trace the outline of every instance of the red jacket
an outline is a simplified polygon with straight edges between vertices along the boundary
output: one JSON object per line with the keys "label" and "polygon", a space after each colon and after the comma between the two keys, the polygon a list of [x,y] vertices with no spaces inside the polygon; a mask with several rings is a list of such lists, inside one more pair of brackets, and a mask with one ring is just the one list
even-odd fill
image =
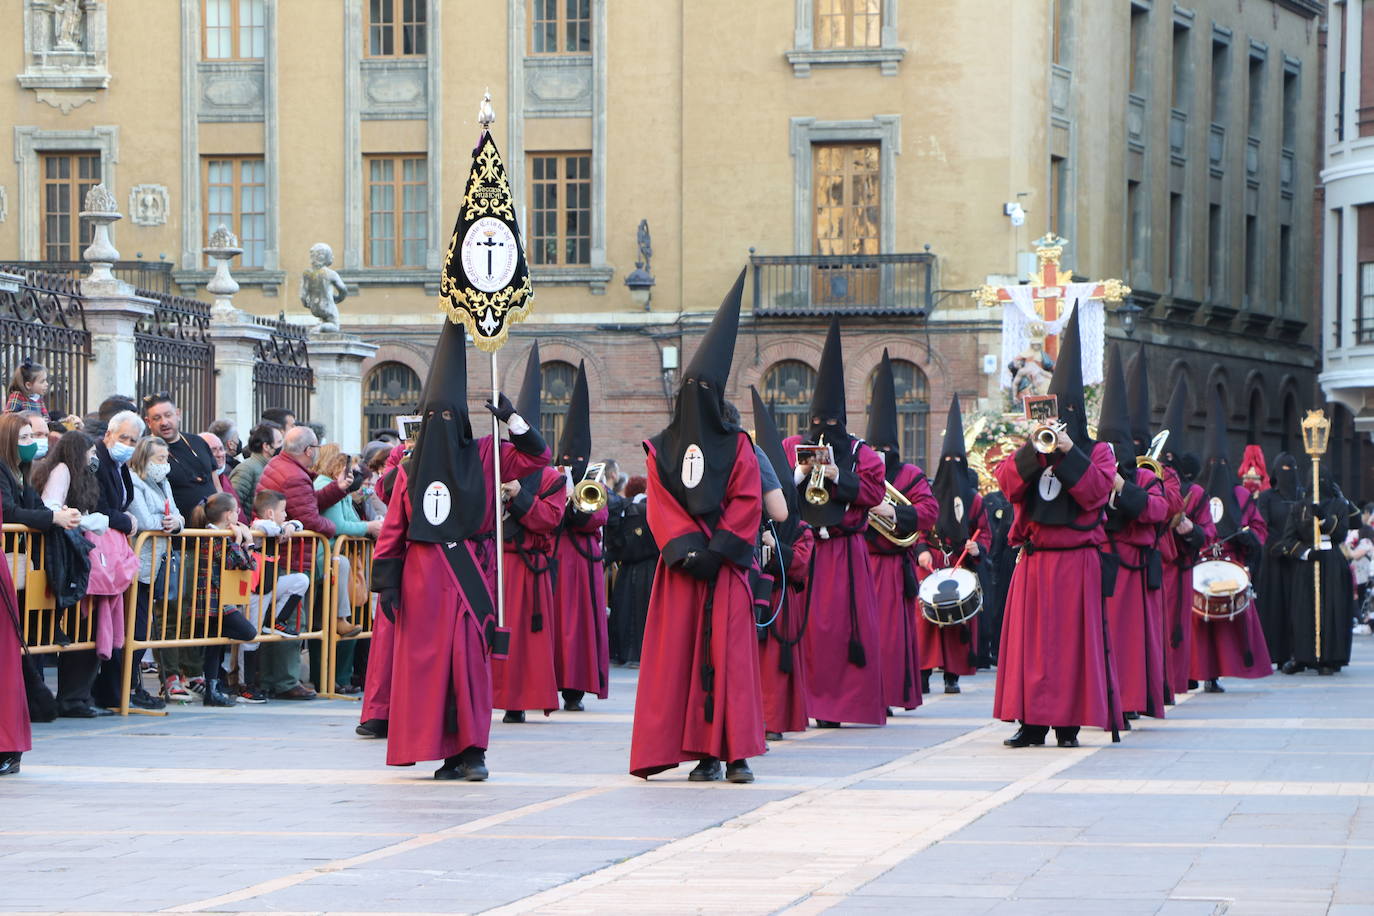
{"label": "red jacket", "polygon": [[[257,491],[270,490],[281,492],[286,498],[288,518],[301,522],[305,530],[317,532],[329,538],[335,537],[336,532],[334,524],[322,516],[321,512],[344,498],[345,493],[334,481],[319,490],[314,489],[313,476],[292,457],[284,452],[272,458],[265,467],[257,485]],[[300,571],[310,570],[310,551],[297,549],[291,552],[291,568]]]}

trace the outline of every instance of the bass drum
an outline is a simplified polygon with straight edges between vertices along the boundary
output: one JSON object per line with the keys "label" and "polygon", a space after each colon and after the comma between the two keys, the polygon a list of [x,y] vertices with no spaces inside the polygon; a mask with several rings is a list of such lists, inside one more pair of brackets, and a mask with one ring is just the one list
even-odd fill
{"label": "bass drum", "polygon": [[934,572],[921,583],[918,597],[923,617],[934,625],[942,627],[963,624],[973,618],[982,608],[982,592],[976,575],[971,571],[961,568],[946,568]]}
{"label": "bass drum", "polygon": [[1252,595],[1250,577],[1246,568],[1231,561],[1216,559],[1199,562],[1193,569],[1193,612],[1207,621],[1221,621],[1233,619],[1243,613],[1251,605]]}

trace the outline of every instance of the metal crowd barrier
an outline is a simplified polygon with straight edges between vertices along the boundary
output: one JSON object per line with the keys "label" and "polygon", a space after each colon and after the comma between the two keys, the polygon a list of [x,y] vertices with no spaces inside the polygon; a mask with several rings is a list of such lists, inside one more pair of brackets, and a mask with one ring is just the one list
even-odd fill
{"label": "metal crowd barrier", "polygon": [[84,599],[75,606],[58,610],[54,596],[48,586],[46,553],[47,535],[22,525],[5,523],[3,527],[3,548],[17,596],[22,630],[30,654],[48,654],[96,648],[95,635],[95,616],[88,612],[89,602]]}
{"label": "metal crowd barrier", "polygon": [[[340,536],[335,539],[330,559],[331,578],[335,589],[345,589],[351,609],[350,621],[363,628],[348,636],[340,636],[337,629],[338,617],[332,613],[328,615],[328,650],[325,654],[321,688],[328,685],[330,697],[361,701],[361,695],[351,696],[335,693],[339,642],[371,639],[376,608],[376,597],[370,590],[374,542],[371,538],[352,536]],[[341,577],[339,558],[346,558],[350,572],[348,582]],[[353,588],[353,580],[359,580],[358,588]]]}

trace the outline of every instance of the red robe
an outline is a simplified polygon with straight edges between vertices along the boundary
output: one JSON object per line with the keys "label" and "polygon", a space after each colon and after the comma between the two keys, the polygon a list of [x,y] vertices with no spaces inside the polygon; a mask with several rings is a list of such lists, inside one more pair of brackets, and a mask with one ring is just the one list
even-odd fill
{"label": "red robe", "polygon": [[[979,616],[975,616],[965,625],[941,627],[928,621],[920,611],[918,602],[916,617],[920,651],[919,664],[923,672],[938,668],[946,672],[960,676],[973,675],[977,670],[970,657],[976,651]],[[966,554],[962,566],[973,570],[989,555],[991,543],[991,532],[987,523],[981,495],[975,494],[968,514],[969,525],[980,550],[979,555]],[[947,545],[951,551],[946,552],[943,545],[937,544],[932,531],[927,531],[918,547],[930,550],[933,570],[948,568],[963,551],[963,545]],[[931,574],[918,567],[918,578],[922,581]],[[991,597],[985,594],[983,598],[986,606]]]}
{"label": "red robe", "polygon": [[[805,731],[808,726],[805,697],[805,679],[801,647],[797,632],[806,624],[805,593],[814,541],[813,531],[803,523],[794,542],[787,570],[787,582],[775,584],[771,609],[776,618],[772,625],[759,635],[759,656],[765,730],[771,732]],[[787,607],[780,607],[785,599]],[[782,645],[785,638],[789,645]],[[785,663],[791,670],[784,670]]]}
{"label": "red robe", "polygon": [[[687,512],[661,482],[654,447],[647,442],[647,522],[662,552],[656,570],[646,623],[632,735],[630,773],[645,778],[683,762],[711,756],[729,762],[766,753],[753,596],[748,574],[763,507],[758,465],[749,436],[739,433],[735,459],[727,485],[725,501],[714,532],[708,532],[703,522]],[[726,557],[714,582],[701,581],[678,568],[688,552],[709,547]],[[713,667],[713,691],[706,691],[701,673],[705,664]],[[709,591],[710,618],[704,618]]]}
{"label": "red robe", "polygon": [[[866,534],[876,592],[880,641],[882,692],[885,706],[913,709],[921,705],[919,633],[916,622],[920,615],[916,596],[907,597],[905,585],[907,573],[915,575],[915,544],[904,549],[893,544],[869,527]],[[924,531],[934,525],[940,509],[925,475],[916,465],[902,464],[891,483],[912,502],[912,508],[901,510],[914,531]]]}
{"label": "red robe", "polygon": [[23,649],[19,639],[20,617],[9,562],[0,563],[0,753],[31,750],[31,731],[23,670]]}
{"label": "red robe", "polygon": [[[802,642],[808,715],[819,720],[881,725],[886,723],[876,593],[866,541],[860,534],[867,528],[867,511],[881,502],[885,493],[885,465],[883,459],[867,445],[860,443],[855,453],[855,467],[835,484],[835,498],[848,501],[848,509],[838,529],[816,531],[811,578],[806,594],[808,623]],[[788,460],[795,465],[800,436],[792,436],[783,441]],[[864,647],[864,665],[856,665],[850,655],[851,639]]]}
{"label": "red robe", "polygon": [[1184,507],[1183,495],[1180,491],[1180,482],[1177,474],[1172,468],[1166,467],[1164,477],[1168,519],[1165,523],[1157,544],[1160,554],[1163,573],[1163,582],[1160,592],[1160,616],[1159,649],[1163,662],[1164,692],[1166,704],[1172,704],[1177,691],[1172,668],[1173,652],[1169,645],[1176,608],[1176,588],[1178,577],[1176,569],[1180,549],[1172,529],[1173,520],[1179,516]]}
{"label": "red robe", "polygon": [[1109,704],[1109,690],[1115,693],[1115,678],[1104,652],[1103,603],[1101,591],[1101,563],[1097,549],[1105,539],[1100,520],[1117,467],[1111,446],[1097,442],[1088,455],[1076,447],[1056,465],[1056,477],[1082,510],[1071,525],[1041,525],[1030,518],[1032,488],[1039,486],[1048,459],[1027,445],[999,465],[994,473],[1002,491],[1015,508],[1015,519],[1008,538],[1010,546],[1024,545],[1010,582],[1004,613],[993,716],[1002,720],[1054,726],[1088,725],[1108,728],[1122,723],[1120,704]]}
{"label": "red robe", "polygon": [[1162,482],[1148,469],[1138,468],[1134,483],[1128,483],[1116,497],[1116,502],[1130,517],[1120,530],[1107,532],[1106,554],[1116,556],[1120,561],[1114,593],[1106,600],[1110,647],[1120,687],[1120,705],[1123,710],[1144,713],[1161,719],[1164,715],[1164,672],[1162,628],[1162,590],[1148,588],[1146,579],[1148,556],[1158,538],[1158,526],[1168,520],[1169,500]]}
{"label": "red robe", "polygon": [[[394,644],[393,625],[378,609],[373,614],[372,627],[360,721],[365,722],[372,719],[389,720]],[[387,504],[389,514],[393,495],[396,491],[394,478],[405,455],[404,444],[399,444],[391,450],[379,484],[378,493]]]}
{"label": "red robe", "polygon": [[503,550],[506,624],[512,632],[508,658],[493,660],[493,701],[496,708],[511,710],[543,709],[547,715],[558,707],[558,692],[554,661],[555,606],[554,601],[554,536],[562,519],[567,497],[563,476],[551,467],[541,470],[536,493],[524,488],[509,505],[510,517],[521,529],[519,534],[506,540]]}
{"label": "red robe", "polygon": [[1165,597],[1166,617],[1164,622],[1166,650],[1165,656],[1170,686],[1175,694],[1187,693],[1190,676],[1193,626],[1192,621],[1192,567],[1195,560],[1195,550],[1186,542],[1190,539],[1206,543],[1215,537],[1215,526],[1211,519],[1204,490],[1196,483],[1188,485],[1185,496],[1180,498],[1181,509],[1195,527],[1196,533],[1188,538],[1171,531],[1165,538],[1174,544],[1175,555],[1174,566],[1165,570]]}
{"label": "red robe", "polygon": [[557,579],[556,583],[558,636],[554,649],[557,686],[561,689],[579,690],[605,700],[608,694],[609,672],[609,641],[604,569],[601,546],[601,531],[610,516],[606,507],[590,515],[577,515],[569,506],[565,525],[556,538]]}
{"label": "red robe", "polygon": [[[391,501],[374,554],[374,586],[379,561],[402,560],[400,605],[396,612],[387,753],[388,765],[405,765],[455,756],[468,747],[487,748],[491,721],[492,687],[488,649],[484,633],[439,544],[408,540],[411,505],[405,468],[397,473],[395,489],[399,497]],[[485,577],[489,592],[494,592],[495,558],[489,537],[495,527],[494,500],[487,493],[463,495],[487,500],[485,519],[479,534],[489,538],[462,542]],[[500,450],[502,479],[520,478],[548,465],[549,451],[534,457],[503,441]],[[486,480],[492,475],[492,441],[489,435],[477,441]]]}
{"label": "red robe", "polygon": [[[1222,677],[1261,678],[1272,674],[1272,664],[1255,600],[1242,614],[1229,620],[1208,620],[1195,613],[1189,613],[1192,632],[1190,679],[1202,682]],[[1249,527],[1263,546],[1269,530],[1252,494],[1244,486],[1235,486],[1236,502],[1242,507],[1242,525]],[[1246,567],[1244,552],[1234,540],[1221,545],[1222,557]],[[1210,556],[1210,551],[1205,551],[1204,560]]]}

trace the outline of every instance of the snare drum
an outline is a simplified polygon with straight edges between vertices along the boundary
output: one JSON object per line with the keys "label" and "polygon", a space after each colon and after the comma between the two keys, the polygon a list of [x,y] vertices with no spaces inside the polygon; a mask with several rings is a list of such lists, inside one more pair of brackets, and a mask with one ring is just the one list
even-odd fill
{"label": "snare drum", "polygon": [[919,591],[919,601],[923,617],[934,625],[942,627],[962,624],[973,618],[982,608],[982,595],[977,576],[968,570],[956,567],[936,570],[921,583]]}
{"label": "snare drum", "polygon": [[1197,563],[1193,571],[1193,596],[1192,611],[1207,621],[1216,621],[1230,620],[1243,613],[1251,605],[1252,595],[1250,576],[1245,567],[1227,560],[1214,559]]}

